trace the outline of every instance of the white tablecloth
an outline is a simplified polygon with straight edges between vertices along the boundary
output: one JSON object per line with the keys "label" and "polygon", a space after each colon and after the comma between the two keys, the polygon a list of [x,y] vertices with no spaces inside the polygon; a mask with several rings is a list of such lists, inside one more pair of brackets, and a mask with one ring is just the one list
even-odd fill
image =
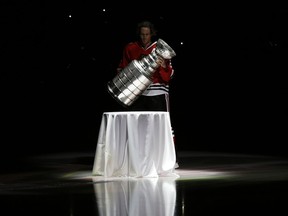
{"label": "white tablecloth", "polygon": [[172,135],[170,117],[168,112],[150,112],[107,112],[103,113],[102,119],[99,132],[92,174],[108,177],[116,176],[137,177],[147,177],[170,176],[174,174],[174,168],[176,160],[175,148]]}

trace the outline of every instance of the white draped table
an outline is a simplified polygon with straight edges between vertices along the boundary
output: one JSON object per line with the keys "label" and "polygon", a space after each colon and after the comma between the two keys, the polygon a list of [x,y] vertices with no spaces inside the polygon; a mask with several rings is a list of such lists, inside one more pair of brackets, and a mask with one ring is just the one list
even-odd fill
{"label": "white draped table", "polygon": [[171,127],[170,116],[168,112],[156,112],[143,111],[139,112],[104,112],[103,114],[98,136],[98,139],[92,174],[107,177],[147,177],[170,176],[175,176],[174,169],[176,161],[175,147],[174,145]]}

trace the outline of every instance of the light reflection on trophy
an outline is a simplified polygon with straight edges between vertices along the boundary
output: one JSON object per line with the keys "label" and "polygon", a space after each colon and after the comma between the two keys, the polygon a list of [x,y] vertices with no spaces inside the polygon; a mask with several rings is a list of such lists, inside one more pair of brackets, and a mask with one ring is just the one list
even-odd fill
{"label": "light reflection on trophy", "polygon": [[144,57],[140,60],[134,60],[126,67],[120,72],[110,81],[109,81],[107,85],[108,87],[108,91],[112,96],[118,102],[125,107],[132,105],[137,99],[149,86],[153,82],[152,77],[158,66],[156,62],[158,60],[159,56],[165,59],[170,59],[176,55],[174,51],[166,42],[161,39],[158,39],[156,48],[148,55]]}

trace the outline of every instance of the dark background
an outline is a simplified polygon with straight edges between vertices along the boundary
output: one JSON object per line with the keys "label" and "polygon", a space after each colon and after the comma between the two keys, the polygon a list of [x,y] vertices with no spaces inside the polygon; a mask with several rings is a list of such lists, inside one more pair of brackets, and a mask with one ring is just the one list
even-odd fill
{"label": "dark background", "polygon": [[64,1],[60,3],[37,1],[1,1],[1,32],[0,36],[1,62],[1,157],[6,162],[20,156],[44,154],[58,152],[95,151],[102,113],[106,111],[117,111],[120,105],[108,94],[106,88],[107,82],[113,78],[125,44],[135,39],[136,24],[146,18],[154,23],[158,30],[158,36],[168,43],[175,51],[177,55],[172,59],[175,75],[171,83],[171,121],[176,134],[176,143],[178,151],[206,151],[263,154],[287,156],[286,150],[287,138],[287,40],[287,9],[283,4],[271,3],[254,5],[250,4],[183,4],[177,1],[173,4],[165,2],[151,3],[135,2],[128,5],[117,5],[104,1]]}

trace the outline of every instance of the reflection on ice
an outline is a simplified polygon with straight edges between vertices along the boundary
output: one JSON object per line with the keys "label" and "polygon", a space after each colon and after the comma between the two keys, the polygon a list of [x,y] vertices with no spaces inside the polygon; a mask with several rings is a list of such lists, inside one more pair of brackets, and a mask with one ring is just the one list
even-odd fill
{"label": "reflection on ice", "polygon": [[94,187],[99,212],[101,216],[122,216],[127,215],[148,216],[170,216],[174,215],[176,200],[176,191],[175,180],[178,177],[152,178],[126,178],[113,179],[104,183],[95,182]]}

